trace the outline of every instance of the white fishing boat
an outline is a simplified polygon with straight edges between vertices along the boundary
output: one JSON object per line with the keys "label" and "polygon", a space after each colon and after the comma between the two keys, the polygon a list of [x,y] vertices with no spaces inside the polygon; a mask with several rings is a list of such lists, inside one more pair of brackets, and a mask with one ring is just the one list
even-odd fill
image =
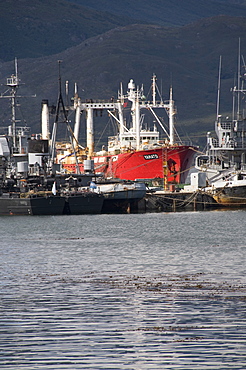
{"label": "white fishing boat", "polygon": [[216,138],[209,131],[207,134],[207,150],[205,155],[199,155],[196,159],[196,167],[199,172],[197,175],[197,179],[202,172],[206,174],[202,185],[200,184],[206,192],[210,193],[219,204],[229,205],[246,205],[246,121],[245,98],[246,91],[245,87],[246,75],[246,67],[245,62],[240,50],[240,43],[239,43],[237,83],[232,89],[233,104],[232,105],[232,113],[223,117],[220,113],[220,95],[222,63],[220,57],[217,108],[217,112],[215,124],[215,128]]}

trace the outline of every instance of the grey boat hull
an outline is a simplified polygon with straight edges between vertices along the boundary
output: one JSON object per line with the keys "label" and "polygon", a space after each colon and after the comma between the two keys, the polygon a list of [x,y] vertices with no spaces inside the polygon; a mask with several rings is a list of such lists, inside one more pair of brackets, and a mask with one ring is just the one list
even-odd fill
{"label": "grey boat hull", "polygon": [[146,193],[146,190],[126,190],[124,191],[119,191],[104,193],[104,197],[105,199],[103,204],[102,213],[129,213],[129,212],[138,210],[138,202],[142,199],[143,199]]}
{"label": "grey boat hull", "polygon": [[1,196],[0,199],[0,215],[30,215],[32,214],[32,210],[30,200],[29,198],[25,199],[14,197],[5,196]]}
{"label": "grey boat hull", "polygon": [[64,213],[65,201],[65,197],[55,196],[47,196],[28,197],[24,198],[17,196],[12,196],[8,194],[0,197],[0,215],[61,215]]}

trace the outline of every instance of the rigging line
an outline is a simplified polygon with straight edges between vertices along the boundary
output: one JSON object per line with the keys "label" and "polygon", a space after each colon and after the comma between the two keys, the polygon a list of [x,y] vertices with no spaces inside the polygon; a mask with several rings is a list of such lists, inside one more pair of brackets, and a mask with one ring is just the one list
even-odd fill
{"label": "rigging line", "polygon": [[151,90],[152,92],[152,85],[151,85],[147,94],[146,98],[148,98],[150,95]]}
{"label": "rigging line", "polygon": [[[115,120],[118,124],[119,126],[121,124],[120,120],[109,110],[107,110],[108,114],[115,119]],[[125,126],[123,124],[124,129],[128,131],[129,133],[129,129]]]}
{"label": "rigging line", "polygon": [[168,129],[168,125],[165,121],[164,117],[162,116],[158,116],[158,117],[162,123],[165,128]]}
{"label": "rigging line", "polygon": [[94,145],[97,146],[98,146],[106,130],[109,125],[110,121],[111,122],[110,118],[107,123],[104,128],[104,129],[101,134],[96,144]]}
{"label": "rigging line", "polygon": [[151,111],[154,116],[161,127],[167,136],[168,137],[170,138],[170,136],[163,125],[159,118],[152,108],[153,107],[148,106],[147,108]]}
{"label": "rigging line", "polygon": [[179,141],[182,143],[182,141],[178,132],[176,128],[175,127],[174,125],[174,129],[176,136],[177,136]]}
{"label": "rigging line", "polygon": [[[194,151],[195,152],[199,154],[206,155],[204,152],[194,149],[196,148],[190,147],[189,148],[189,149]],[[205,148],[206,148],[206,147],[205,146]]]}
{"label": "rigging line", "polygon": [[245,60],[243,55],[241,55],[242,60],[243,64],[243,67],[246,68]]}
{"label": "rigging line", "polygon": [[180,174],[184,173],[191,170],[192,169],[196,167],[194,166],[192,166],[182,171],[179,171]]}
{"label": "rigging line", "polygon": [[[16,103],[16,107],[20,114],[21,118],[21,120],[19,120],[19,121],[23,121],[25,124],[26,127],[27,123],[27,122],[25,118],[24,117],[20,102],[17,100]],[[18,120],[17,118],[17,123],[18,121]]]}
{"label": "rigging line", "polygon": [[[181,136],[184,136],[184,139],[185,137],[187,141],[188,139],[191,144],[192,142],[191,138],[187,131],[184,131],[184,127],[179,122],[177,118],[177,115],[175,118],[175,123],[174,127],[175,133],[181,143],[182,143],[181,137],[180,136],[175,126],[178,126],[179,130],[181,127],[183,135]],[[197,136],[200,137],[204,137],[202,136]]]}
{"label": "rigging line", "polygon": [[[163,147],[160,149],[168,149],[169,151],[168,155],[169,154],[174,152],[178,149],[180,149],[180,147],[183,147],[183,145],[179,145],[175,146],[172,146],[174,147],[170,146]],[[177,153],[182,153],[186,151],[187,149],[188,148],[182,148],[184,149],[178,151],[180,152]],[[192,150],[193,148],[189,146],[188,149],[189,149]]]}

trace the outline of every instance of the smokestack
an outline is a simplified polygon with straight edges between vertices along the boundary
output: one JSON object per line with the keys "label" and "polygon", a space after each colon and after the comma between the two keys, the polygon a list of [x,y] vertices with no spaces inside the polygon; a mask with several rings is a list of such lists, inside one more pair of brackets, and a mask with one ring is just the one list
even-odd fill
{"label": "smokestack", "polygon": [[48,100],[42,100],[42,112],[41,116],[42,134],[42,139],[50,139],[49,124],[49,113],[48,104]]}

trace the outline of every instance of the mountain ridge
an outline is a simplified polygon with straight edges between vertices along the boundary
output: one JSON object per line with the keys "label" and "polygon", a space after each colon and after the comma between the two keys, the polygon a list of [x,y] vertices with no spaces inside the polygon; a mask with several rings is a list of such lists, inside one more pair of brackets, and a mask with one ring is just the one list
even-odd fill
{"label": "mountain ridge", "polygon": [[183,26],[204,18],[226,14],[232,16],[246,16],[246,5],[241,4],[237,5],[230,0],[225,3],[217,0],[188,0],[184,2],[179,0],[156,0],[153,4],[146,0],[135,0],[134,2],[127,0],[114,1],[108,0],[101,1],[95,0],[35,0],[31,2],[27,0],[6,0],[0,4],[1,17],[0,28],[0,60],[4,61],[13,60],[14,58],[39,57],[58,53],[91,37],[102,34],[111,29],[130,24],[154,24],[171,27]]}
{"label": "mountain ridge", "polygon": [[[218,67],[220,55],[223,55],[222,82],[223,97],[221,104],[221,111],[226,113],[231,105],[230,87],[233,87],[233,78],[236,70],[238,41],[241,37],[242,53],[246,48],[246,17],[217,16],[203,19],[181,27],[164,27],[159,25],[135,24],[114,27],[105,32],[86,39],[81,42],[58,53],[37,58],[19,58],[19,77],[26,84],[22,86],[23,94],[27,96],[37,94],[37,98],[26,101],[23,98],[23,110],[27,125],[31,126],[34,132],[40,132],[40,106],[42,99],[48,99],[51,105],[56,105],[58,80],[58,60],[62,60],[61,68],[63,87],[67,79],[70,83],[70,98],[73,93],[73,86],[76,81],[82,99],[105,99],[116,98],[120,83],[123,82],[125,89],[130,78],[134,79],[137,85],[143,84],[146,88],[151,84],[152,73],[156,74],[163,91],[168,97],[169,85],[173,84],[174,98],[178,107],[178,125],[182,126],[181,131],[194,139],[196,144],[205,139],[206,131],[213,130],[213,122],[216,109]],[[0,82],[4,85],[6,80],[13,72],[14,65],[12,61],[0,62]],[[0,117],[3,126],[9,125],[10,111],[7,102],[3,103],[2,98]],[[99,135],[105,125],[106,116],[97,123],[96,134]]]}
{"label": "mountain ridge", "polygon": [[213,0],[188,0],[184,1],[176,0],[156,0],[153,2],[142,0],[134,0],[134,2],[127,0],[114,0],[114,3],[110,0],[99,1],[97,0],[67,0],[72,3],[76,3],[95,10],[105,10],[108,12],[116,15],[121,14],[128,17],[138,19],[139,23],[144,21],[149,23],[162,25],[163,26],[182,26],[200,19],[220,15],[242,16],[242,15],[246,16],[246,3],[242,1],[240,2],[236,2],[232,0],[225,1]]}
{"label": "mountain ridge", "polygon": [[0,4],[1,13],[0,32],[0,60],[4,61],[13,60],[15,56],[19,58],[30,57],[39,57],[47,55],[55,54],[64,50],[71,46],[76,45],[88,38],[105,32],[110,29],[127,24],[131,24],[133,20],[122,16],[116,16],[111,14],[82,7],[78,4],[72,4],[65,0],[34,0],[31,4],[29,0],[6,0]]}

